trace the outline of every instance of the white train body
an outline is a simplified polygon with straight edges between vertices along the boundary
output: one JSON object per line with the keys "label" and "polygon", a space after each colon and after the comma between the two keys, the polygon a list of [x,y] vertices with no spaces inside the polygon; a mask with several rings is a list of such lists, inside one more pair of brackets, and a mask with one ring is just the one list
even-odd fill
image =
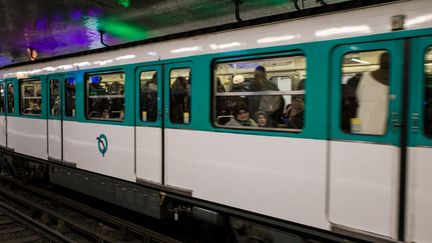
{"label": "white train body", "polygon": [[[392,133],[394,127],[391,119],[402,119],[389,115],[388,131],[382,140],[347,138],[333,131],[335,101],[333,94],[338,61],[339,48],[378,44],[378,49],[390,42],[391,68],[404,67],[403,62],[424,53],[416,43],[432,41],[432,2],[427,0],[402,1],[354,10],[292,20],[143,45],[43,62],[7,67],[0,70],[4,84],[13,83],[18,87],[20,80],[39,78],[45,83],[45,90],[49,86],[48,81],[57,75],[60,80],[72,76],[77,82],[76,100],[85,105],[84,76],[88,73],[107,72],[111,70],[124,70],[126,82],[133,82],[140,68],[147,70],[154,68],[166,74],[175,67],[189,67],[193,71],[191,124],[179,125],[167,121],[168,93],[160,91],[159,101],[165,100],[165,106],[160,108],[164,114],[161,120],[150,126],[137,122],[138,111],[126,108],[125,123],[90,121],[85,120],[85,108],[76,107],[76,119],[49,119],[47,110],[38,119],[7,112],[0,114],[0,145],[17,153],[45,160],[57,161],[90,172],[135,183],[140,180],[163,189],[168,188],[184,192],[194,198],[251,212],[265,216],[330,231],[341,230],[375,236],[379,238],[409,242],[432,242],[432,198],[430,173],[432,169],[432,139],[425,137],[420,145],[416,143],[417,132],[412,129],[411,114],[421,112],[421,107],[414,108],[412,95],[421,89],[416,84],[415,69],[391,71],[402,75],[391,82],[410,77],[406,145],[406,158],[402,159],[401,131]],[[212,119],[213,61],[219,59],[280,52],[300,49],[307,61],[307,70],[305,126],[300,133],[227,129],[214,126]],[[125,107],[139,107],[135,84],[126,87]],[[391,17],[405,15],[404,31],[391,31]],[[103,133],[107,139],[107,150],[101,154],[97,141]],[[405,205],[401,205],[401,175],[405,177]],[[391,86],[391,99],[402,99]],[[406,162],[406,173],[401,173],[401,159]],[[318,56],[313,50],[320,50],[321,46],[325,56]],[[404,42],[409,42],[409,52],[404,51]],[[313,114],[322,105],[323,112]],[[401,229],[405,238],[399,238]],[[165,75],[162,80],[167,85]],[[311,134],[319,129],[319,134]],[[398,84],[395,89],[402,90]]]}

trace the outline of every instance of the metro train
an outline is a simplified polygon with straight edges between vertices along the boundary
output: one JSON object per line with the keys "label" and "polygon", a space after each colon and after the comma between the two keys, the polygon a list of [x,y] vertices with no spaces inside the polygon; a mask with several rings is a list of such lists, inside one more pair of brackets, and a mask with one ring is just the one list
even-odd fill
{"label": "metro train", "polygon": [[[393,2],[292,20],[285,20],[134,45],[9,66],[1,68],[0,127],[0,153],[29,161],[30,167],[49,177],[50,182],[87,194],[159,219],[166,217],[182,221],[182,215],[190,215],[207,222],[229,224],[239,243],[251,238],[265,242],[294,242],[299,239],[293,232],[331,239],[364,239],[376,242],[432,242],[432,182],[430,175],[432,165],[432,2],[427,0],[393,1]],[[12,167],[17,171],[16,160],[2,159],[2,170]]]}

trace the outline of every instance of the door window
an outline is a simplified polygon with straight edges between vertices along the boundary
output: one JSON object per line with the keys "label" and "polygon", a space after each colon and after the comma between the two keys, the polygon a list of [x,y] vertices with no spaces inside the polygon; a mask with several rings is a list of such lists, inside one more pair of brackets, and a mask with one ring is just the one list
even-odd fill
{"label": "door window", "polygon": [[21,114],[26,115],[41,115],[42,100],[41,91],[41,81],[39,80],[28,80],[24,81],[20,81],[20,96],[21,100],[20,104],[21,108]]}
{"label": "door window", "polygon": [[76,97],[75,95],[76,91],[76,87],[75,80],[74,78],[67,78],[65,81],[65,91],[64,89],[65,95],[65,116],[68,117],[75,117]]}
{"label": "door window", "polygon": [[58,116],[60,111],[60,106],[59,85],[59,81],[57,80],[50,80],[50,112],[51,116]]}
{"label": "door window", "polygon": [[389,104],[389,65],[390,61],[388,51],[378,50],[376,51],[352,52],[343,56],[341,82],[341,118],[340,116],[341,127],[344,132],[352,134],[377,135],[385,135],[387,127]]}
{"label": "door window", "polygon": [[170,121],[173,123],[182,124],[186,124],[190,123],[191,116],[190,109],[191,87],[191,68],[177,68],[170,71]]}
{"label": "door window", "polygon": [[14,87],[13,83],[8,83],[7,86],[7,112],[9,113],[13,113],[14,111]]}
{"label": "door window", "polygon": [[278,57],[249,60],[240,60],[232,62],[217,63],[214,67],[215,72],[214,89],[215,98],[214,122],[216,126],[245,129],[246,128],[265,130],[283,129],[290,132],[299,132],[303,129],[304,123],[305,99],[306,67],[306,58],[301,55],[299,56]]}
{"label": "door window", "polygon": [[109,73],[88,75],[86,79],[87,91],[87,118],[92,119],[115,120],[124,120],[124,105],[124,92],[125,76],[123,72],[119,72],[117,73]]}
{"label": "door window", "polygon": [[157,71],[145,71],[140,73],[140,112],[142,121],[146,121],[153,122],[157,120],[157,114],[158,90]]}

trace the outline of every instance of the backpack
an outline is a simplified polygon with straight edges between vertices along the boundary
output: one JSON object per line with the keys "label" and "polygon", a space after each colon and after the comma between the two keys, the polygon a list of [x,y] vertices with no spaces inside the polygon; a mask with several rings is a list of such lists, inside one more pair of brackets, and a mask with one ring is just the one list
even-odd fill
{"label": "backpack", "polygon": [[342,89],[341,110],[341,127],[343,131],[347,133],[351,133],[351,119],[357,117],[357,110],[359,105],[356,93],[357,88],[363,74],[359,73],[348,80],[347,83],[342,85]]}

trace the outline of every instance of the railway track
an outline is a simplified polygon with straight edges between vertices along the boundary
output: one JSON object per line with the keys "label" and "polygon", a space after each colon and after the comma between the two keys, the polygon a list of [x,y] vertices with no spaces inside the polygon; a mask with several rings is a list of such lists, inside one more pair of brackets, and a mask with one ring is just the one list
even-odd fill
{"label": "railway track", "polygon": [[44,225],[22,213],[19,212],[10,206],[0,201],[0,242],[16,242],[14,243],[23,242],[74,242],[52,229]]}
{"label": "railway track", "polygon": [[[138,225],[108,214],[104,212],[69,199],[65,197],[41,188],[26,184],[6,176],[0,176],[0,200],[13,211],[17,211],[20,214],[34,220],[36,219],[40,225],[57,232],[57,234],[63,237],[63,242],[127,242],[175,243],[180,241],[153,231]],[[62,242],[59,240],[53,240],[56,242]],[[47,242],[51,241],[48,238]]]}

